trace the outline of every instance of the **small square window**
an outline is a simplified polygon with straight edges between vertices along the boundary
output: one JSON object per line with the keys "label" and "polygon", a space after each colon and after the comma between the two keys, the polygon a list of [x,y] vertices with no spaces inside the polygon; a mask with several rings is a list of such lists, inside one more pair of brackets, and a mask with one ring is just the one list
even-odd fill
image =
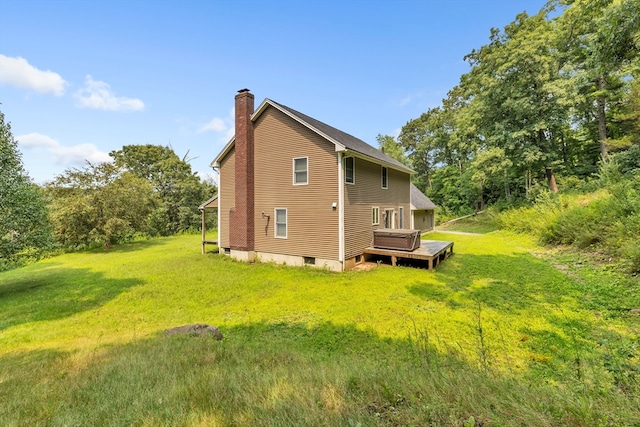
{"label": "small square window", "polygon": [[381,167],[381,185],[383,189],[387,189],[388,187],[388,170],[385,166]]}
{"label": "small square window", "polygon": [[293,158],[293,185],[304,185],[308,184],[308,157],[304,157],[300,158]]}
{"label": "small square window", "polygon": [[275,208],[275,238],[287,238],[287,209],[281,209]]}
{"label": "small square window", "polygon": [[355,162],[353,157],[346,157],[344,160],[345,183],[354,184],[355,182]]}

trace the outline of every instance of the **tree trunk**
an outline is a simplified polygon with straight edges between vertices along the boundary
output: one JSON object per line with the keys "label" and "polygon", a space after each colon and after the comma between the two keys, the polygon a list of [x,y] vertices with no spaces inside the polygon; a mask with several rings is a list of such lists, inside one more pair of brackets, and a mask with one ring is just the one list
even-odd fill
{"label": "tree trunk", "polygon": [[553,169],[549,167],[545,167],[545,172],[548,184],[550,191],[554,193],[558,193],[558,189],[557,185],[553,171]]}
{"label": "tree trunk", "polygon": [[508,177],[507,173],[506,172],[504,173],[505,195],[507,202],[511,203],[511,195]]}
{"label": "tree trunk", "polygon": [[602,158],[606,159],[608,155],[606,144],[607,135],[606,126],[606,100],[604,94],[602,93],[606,87],[606,80],[604,75],[600,75],[597,82],[597,88],[600,93],[596,99],[597,112],[598,128],[600,150]]}

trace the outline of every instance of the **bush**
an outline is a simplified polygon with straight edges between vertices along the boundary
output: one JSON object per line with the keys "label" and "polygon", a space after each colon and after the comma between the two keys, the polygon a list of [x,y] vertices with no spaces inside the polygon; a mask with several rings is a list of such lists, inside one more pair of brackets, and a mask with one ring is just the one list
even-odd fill
{"label": "bush", "polygon": [[515,232],[531,234],[539,238],[547,233],[547,231],[551,225],[555,221],[561,210],[562,202],[558,196],[546,191],[540,193],[537,197],[534,205],[530,207],[523,207],[505,211],[499,214],[496,219],[498,223],[501,227]]}
{"label": "bush", "polygon": [[600,241],[602,233],[601,225],[599,223],[602,219],[598,217],[597,210],[587,207],[575,206],[559,213],[555,219],[546,229],[542,231],[540,238],[543,243],[570,244],[574,244],[581,248],[585,248]]}
{"label": "bush", "polygon": [[606,188],[590,194],[582,195],[555,195],[544,191],[538,195],[534,206],[504,211],[497,216],[497,220],[501,227],[514,231],[532,234],[545,244],[556,244],[573,245],[581,249],[594,248],[620,263],[625,270],[633,274],[640,272],[640,246],[638,242],[640,234],[640,176],[629,177],[622,172],[619,164],[615,161],[604,163],[601,169],[601,182]]}

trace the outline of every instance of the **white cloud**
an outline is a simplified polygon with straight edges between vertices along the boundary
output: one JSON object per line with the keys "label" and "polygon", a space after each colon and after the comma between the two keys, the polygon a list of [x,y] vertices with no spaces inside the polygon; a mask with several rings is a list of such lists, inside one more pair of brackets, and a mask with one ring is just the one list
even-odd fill
{"label": "white cloud", "polygon": [[403,107],[408,105],[422,98],[424,93],[420,92],[415,92],[407,95],[397,102],[398,107]]}
{"label": "white cloud", "polygon": [[201,126],[197,133],[203,133],[209,131],[222,132],[228,129],[227,125],[225,124],[224,120],[218,117],[214,117],[211,121]]}
{"label": "white cloud", "polygon": [[229,113],[227,117],[223,118],[219,117],[215,117],[208,122],[202,125],[198,129],[198,133],[203,133],[211,131],[218,133],[223,133],[222,138],[225,142],[229,140],[234,135],[235,131],[235,111],[233,107]]}
{"label": "white cloud", "polygon": [[93,163],[108,162],[112,160],[108,153],[100,151],[94,144],[87,144],[89,143],[75,145],[70,147],[61,145],[58,141],[46,135],[35,133],[24,134],[15,138],[19,141],[20,146],[26,149],[37,151],[43,149],[52,157],[55,164],[66,166],[75,165],[82,165],[87,160]]}
{"label": "white cloud", "polygon": [[45,71],[40,70],[29,64],[27,60],[21,57],[10,57],[0,54],[0,83],[13,85],[19,87],[30,89],[43,94],[52,94],[58,96],[62,96],[68,83],[58,74],[49,70]]}
{"label": "white cloud", "polygon": [[144,109],[144,103],[141,99],[134,98],[118,97],[112,91],[110,85],[105,82],[95,80],[88,74],[85,79],[85,87],[77,91],[74,96],[78,99],[80,107],[85,108],[113,111],[139,111]]}

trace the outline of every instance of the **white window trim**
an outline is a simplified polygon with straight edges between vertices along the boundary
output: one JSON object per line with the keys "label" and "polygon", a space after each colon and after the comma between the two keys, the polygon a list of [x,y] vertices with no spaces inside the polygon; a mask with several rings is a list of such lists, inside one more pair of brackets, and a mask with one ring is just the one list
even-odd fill
{"label": "white window trim", "polygon": [[[293,175],[292,179],[293,185],[308,185],[309,181],[309,160],[308,156],[306,157],[297,157],[292,159],[292,169]],[[307,178],[306,182],[300,183],[296,182],[296,171],[295,167],[296,161],[300,159],[306,159],[306,168]]]}
{"label": "white window trim", "polygon": [[[389,179],[389,177],[388,168],[384,166],[381,166],[381,188],[384,189],[388,189]],[[386,177],[386,186],[385,183],[385,175]]]}
{"label": "white window trim", "polygon": [[398,210],[398,223],[399,229],[404,229],[404,207],[399,207]]}
{"label": "white window trim", "polygon": [[[287,239],[288,237],[288,212],[287,208],[274,208],[274,238],[279,239]],[[278,229],[277,224],[278,226],[277,217],[277,211],[279,210],[284,210],[285,212],[285,236],[278,236],[277,231],[278,233]]]}
{"label": "white window trim", "polygon": [[[346,156],[348,157],[344,157],[344,171],[345,173],[344,178],[344,182],[347,184],[351,185],[355,185],[355,161],[355,157],[351,156]],[[353,182],[348,182],[347,179],[347,169],[346,165],[347,159],[352,159],[353,163],[352,173],[353,177]]]}
{"label": "white window trim", "polygon": [[[380,223],[380,208],[378,207],[372,207],[372,225],[379,225]],[[376,220],[374,222],[374,215]],[[374,214],[375,211],[375,216]]]}

